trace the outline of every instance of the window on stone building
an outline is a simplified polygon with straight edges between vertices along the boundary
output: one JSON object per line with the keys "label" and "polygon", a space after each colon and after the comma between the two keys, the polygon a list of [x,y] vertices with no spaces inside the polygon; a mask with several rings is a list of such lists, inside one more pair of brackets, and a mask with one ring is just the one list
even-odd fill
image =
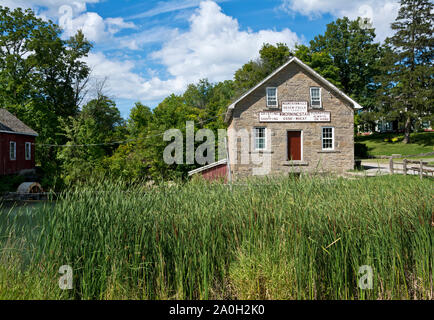
{"label": "window on stone building", "polygon": [[277,88],[275,87],[269,87],[265,89],[267,90],[266,91],[267,107],[272,107],[277,108],[278,106],[277,92]]}
{"label": "window on stone building", "polygon": [[321,88],[317,87],[311,87],[310,90],[311,104],[311,108],[322,108],[321,99]]}
{"label": "window on stone building", "polygon": [[254,145],[255,151],[265,150],[266,148],[266,128],[262,127],[257,127],[259,128],[254,128]]}
{"label": "window on stone building", "polygon": [[322,130],[322,150],[334,150],[334,128],[332,127],[323,127]]}

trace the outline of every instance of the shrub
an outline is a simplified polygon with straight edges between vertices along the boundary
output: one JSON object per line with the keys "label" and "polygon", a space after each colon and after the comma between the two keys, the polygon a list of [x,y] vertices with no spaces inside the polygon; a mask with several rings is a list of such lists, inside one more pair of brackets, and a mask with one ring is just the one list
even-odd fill
{"label": "shrub", "polygon": [[368,149],[366,145],[367,144],[361,143],[355,143],[355,158],[361,159],[369,157],[368,156]]}

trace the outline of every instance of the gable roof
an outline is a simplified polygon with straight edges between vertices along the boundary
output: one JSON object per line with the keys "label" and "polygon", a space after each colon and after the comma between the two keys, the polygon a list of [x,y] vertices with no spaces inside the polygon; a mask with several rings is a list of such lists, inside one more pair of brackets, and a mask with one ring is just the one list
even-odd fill
{"label": "gable roof", "polygon": [[277,69],[263,80],[239,98],[228,107],[225,118],[225,122],[229,122],[232,116],[233,111],[238,103],[248,96],[254,91],[285,68],[292,63],[295,63],[321,83],[328,87],[343,99],[351,104],[353,108],[357,110],[364,108],[356,102],[323,77],[307,65],[297,58],[294,57]]}
{"label": "gable roof", "polygon": [[5,109],[1,109],[0,107],[0,132],[7,133],[23,134],[24,135],[38,136],[37,132],[32,129],[26,125],[16,117],[8,111]]}

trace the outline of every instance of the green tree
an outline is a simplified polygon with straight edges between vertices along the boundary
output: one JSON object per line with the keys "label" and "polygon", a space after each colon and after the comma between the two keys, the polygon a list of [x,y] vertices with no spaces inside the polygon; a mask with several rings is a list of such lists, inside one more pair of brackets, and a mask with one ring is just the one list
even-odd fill
{"label": "green tree", "polygon": [[95,172],[101,171],[103,162],[106,157],[110,157],[118,146],[115,142],[126,138],[126,129],[124,120],[121,118],[120,113],[113,101],[104,96],[101,96],[88,102],[77,117],[69,117],[68,121],[62,121],[65,128],[67,141],[67,146],[61,149],[58,156],[62,161],[62,166],[66,182],[71,182],[82,179]]}
{"label": "green tree", "polygon": [[141,132],[146,131],[153,118],[153,114],[151,109],[147,106],[144,106],[141,102],[136,102],[134,107],[131,109],[130,114],[128,121],[128,129],[131,136],[137,136]]}
{"label": "green tree", "polygon": [[[19,8],[12,11],[8,8],[0,6],[0,104],[16,115],[24,122],[40,133],[36,143],[61,144],[66,141],[62,134],[63,130],[59,121],[78,114],[78,106],[83,96],[83,88],[89,76],[89,68],[82,60],[88,53],[92,45],[86,40],[81,32],[67,40],[60,39],[61,29],[50,21],[45,21],[37,17],[31,9],[23,10]],[[37,161],[41,164],[46,174],[54,173],[58,165],[56,158],[56,150],[52,148],[36,147],[36,153]]]}
{"label": "green tree", "polygon": [[184,92],[183,97],[185,101],[186,105],[196,108],[200,109],[204,109],[208,103],[212,95],[213,88],[214,86],[206,79],[202,79],[196,84],[189,84],[186,91]]}
{"label": "green tree", "polygon": [[432,117],[432,109],[434,97],[433,87],[434,83],[433,57],[434,53],[433,24],[433,3],[428,0],[401,0],[401,6],[396,20],[391,26],[395,33],[392,37],[386,39],[385,49],[386,53],[382,61],[383,71],[382,76],[378,78],[382,85],[378,94],[383,113],[393,113],[402,117],[405,122],[405,132],[404,143],[409,143],[412,124],[416,118]]}
{"label": "green tree", "polygon": [[292,53],[286,44],[280,43],[276,44],[276,46],[266,43],[265,43],[259,52],[259,59],[254,61],[250,61],[242,66],[242,67],[235,72],[234,78],[234,82],[237,95],[253,87],[280,66],[284,64],[293,55]]}
{"label": "green tree", "polygon": [[[375,33],[373,29],[364,29],[360,27],[359,20],[349,20],[346,16],[327,25],[327,29],[323,35],[319,35],[310,41],[310,52],[315,53],[326,54],[315,59],[323,66],[317,69],[321,71],[327,71],[328,76],[336,84],[347,94],[351,96],[368,110],[375,107],[375,94],[377,87],[374,79],[380,72],[379,65],[379,61],[382,55],[380,44],[375,42]],[[332,62],[334,69],[328,69],[323,65]],[[338,79],[336,79],[336,72],[338,72]]]}
{"label": "green tree", "polygon": [[318,52],[313,52],[308,46],[302,45],[297,45],[296,47],[295,56],[308,65],[322,76],[338,87],[342,88],[342,85],[340,81],[339,68],[333,64],[333,60],[331,56],[326,51]]}

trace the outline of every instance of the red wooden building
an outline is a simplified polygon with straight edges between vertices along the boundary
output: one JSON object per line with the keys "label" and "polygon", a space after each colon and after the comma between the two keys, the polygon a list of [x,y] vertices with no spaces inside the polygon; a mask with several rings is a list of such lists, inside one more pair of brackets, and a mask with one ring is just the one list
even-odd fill
{"label": "red wooden building", "polygon": [[199,174],[205,179],[210,181],[220,179],[224,179],[225,182],[227,182],[227,159],[224,159],[217,162],[204,166],[188,172],[188,175],[191,176],[198,174]]}
{"label": "red wooden building", "polygon": [[31,170],[35,168],[35,154],[34,147],[35,139],[38,134],[32,129],[26,125],[11,113],[5,109],[0,109],[0,175],[16,174],[27,170]]}

